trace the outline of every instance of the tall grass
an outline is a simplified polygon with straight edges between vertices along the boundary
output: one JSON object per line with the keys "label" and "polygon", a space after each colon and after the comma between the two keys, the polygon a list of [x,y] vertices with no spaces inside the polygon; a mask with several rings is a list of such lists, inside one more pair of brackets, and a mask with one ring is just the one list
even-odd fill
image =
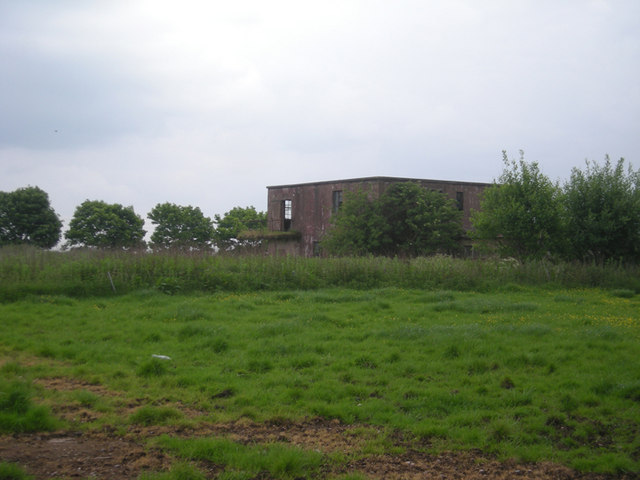
{"label": "tall grass", "polygon": [[102,296],[128,293],[139,290],[156,289],[168,294],[199,292],[244,292],[266,290],[306,290],[330,287],[367,288],[388,287],[485,291],[517,285],[549,285],[561,287],[599,287],[625,289],[640,293],[640,267],[615,264],[603,265],[576,263],[555,263],[545,260],[522,263],[512,259],[462,259],[440,256],[407,260],[381,257],[353,258],[314,258],[286,257],[161,254],[80,250],[65,252],[44,251],[32,248],[0,247],[0,301],[11,301],[30,295]]}

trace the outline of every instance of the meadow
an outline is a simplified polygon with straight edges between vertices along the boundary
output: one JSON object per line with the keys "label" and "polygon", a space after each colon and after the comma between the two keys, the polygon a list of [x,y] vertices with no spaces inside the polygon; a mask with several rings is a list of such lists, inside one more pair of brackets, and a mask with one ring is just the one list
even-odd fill
{"label": "meadow", "polygon": [[[502,460],[561,463],[581,472],[640,473],[640,297],[635,289],[636,272],[622,267],[567,267],[564,273],[552,265],[526,266],[514,261],[475,262],[441,258],[407,261],[367,259],[330,260],[323,264],[320,259],[218,259],[217,269],[193,259],[135,259],[164,265],[165,271],[125,289],[126,279],[143,275],[123,268],[118,257],[69,262],[56,256],[52,267],[49,259],[21,270],[16,258],[1,261],[4,299],[0,307],[0,433],[65,428],[88,431],[108,428],[117,433],[132,425],[191,425],[202,422],[220,424],[244,419],[255,423],[302,422],[316,417],[362,427],[370,439],[356,455],[395,454],[405,447],[430,452],[477,450]],[[350,460],[339,455],[300,450],[276,443],[261,447],[258,453],[222,438],[188,439],[167,435],[148,442],[188,462],[203,459],[226,465],[225,478],[255,478],[256,472],[269,471],[273,478],[315,478],[323,465]],[[84,388],[61,392],[40,387],[41,379],[71,378],[121,394],[117,397]],[[192,280],[167,268],[172,260],[197,275],[228,279],[227,287],[189,288]],[[72,403],[95,413],[88,422],[59,419],[52,413]],[[190,475],[158,478],[199,478],[190,463],[178,465]],[[133,399],[139,407],[123,415],[120,407]],[[86,288],[72,291],[79,277]],[[27,258],[35,262],[39,253],[27,252]],[[4,284],[10,275],[24,280]],[[403,437],[403,448],[389,439]],[[526,268],[538,273],[527,277]],[[102,274],[109,271],[112,283]]]}

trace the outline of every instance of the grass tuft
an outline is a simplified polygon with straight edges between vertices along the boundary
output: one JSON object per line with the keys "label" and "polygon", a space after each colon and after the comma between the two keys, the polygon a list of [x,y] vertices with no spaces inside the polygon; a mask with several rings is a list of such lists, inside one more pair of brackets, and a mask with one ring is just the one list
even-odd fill
{"label": "grass tuft", "polygon": [[59,424],[51,415],[48,408],[34,405],[31,399],[31,393],[28,386],[19,382],[5,382],[0,380],[0,433],[19,433],[54,430]]}
{"label": "grass tuft", "polygon": [[143,377],[159,377],[165,375],[168,371],[167,362],[164,360],[153,358],[145,362],[140,365],[137,371],[137,375]]}
{"label": "grass tuft", "polygon": [[312,478],[322,464],[323,458],[322,454],[308,451],[286,445],[276,444],[243,445],[224,438],[213,438],[181,439],[162,436],[157,441],[161,447],[186,460],[197,460],[211,462],[225,467],[224,478],[253,478],[262,472],[268,472],[269,478],[280,479],[299,479]]}
{"label": "grass tuft", "polygon": [[32,480],[34,477],[26,473],[19,465],[12,463],[4,462],[0,462],[0,480]]}
{"label": "grass tuft", "polygon": [[182,414],[176,409],[169,407],[165,407],[143,406],[129,417],[129,423],[147,426],[156,425],[162,425],[176,419],[182,418]]}

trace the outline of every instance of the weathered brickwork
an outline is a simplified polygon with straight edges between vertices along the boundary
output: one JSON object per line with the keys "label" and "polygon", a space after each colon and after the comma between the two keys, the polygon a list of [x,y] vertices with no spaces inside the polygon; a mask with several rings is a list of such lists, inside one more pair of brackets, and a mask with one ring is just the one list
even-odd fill
{"label": "weathered brickwork", "polygon": [[472,210],[479,210],[480,193],[491,184],[464,182],[386,177],[369,177],[363,178],[268,187],[268,228],[272,231],[296,231],[300,233],[300,239],[296,241],[288,240],[284,242],[270,241],[269,253],[281,255],[286,254],[312,256],[318,253],[319,243],[331,224],[331,218],[345,192],[362,190],[368,192],[371,198],[377,198],[393,183],[412,181],[432,190],[440,191],[459,203],[463,212],[463,228],[467,230],[471,229],[470,216]]}

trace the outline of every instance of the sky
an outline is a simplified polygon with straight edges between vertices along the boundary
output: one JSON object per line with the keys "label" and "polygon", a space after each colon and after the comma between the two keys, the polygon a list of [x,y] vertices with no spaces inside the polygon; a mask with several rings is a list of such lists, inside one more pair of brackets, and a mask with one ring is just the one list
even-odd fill
{"label": "sky", "polygon": [[107,0],[0,0],[0,192],[35,185],[48,192],[52,206],[67,226],[77,206],[87,199],[132,206],[143,219],[157,203],[198,206],[210,218],[238,206],[267,210],[267,186],[370,176],[389,176],[485,182],[495,181],[503,170],[502,151],[517,159],[520,150],[551,179],[566,182],[573,167],[584,168],[585,160],[624,159],[640,168],[640,3],[636,0],[259,0]]}

